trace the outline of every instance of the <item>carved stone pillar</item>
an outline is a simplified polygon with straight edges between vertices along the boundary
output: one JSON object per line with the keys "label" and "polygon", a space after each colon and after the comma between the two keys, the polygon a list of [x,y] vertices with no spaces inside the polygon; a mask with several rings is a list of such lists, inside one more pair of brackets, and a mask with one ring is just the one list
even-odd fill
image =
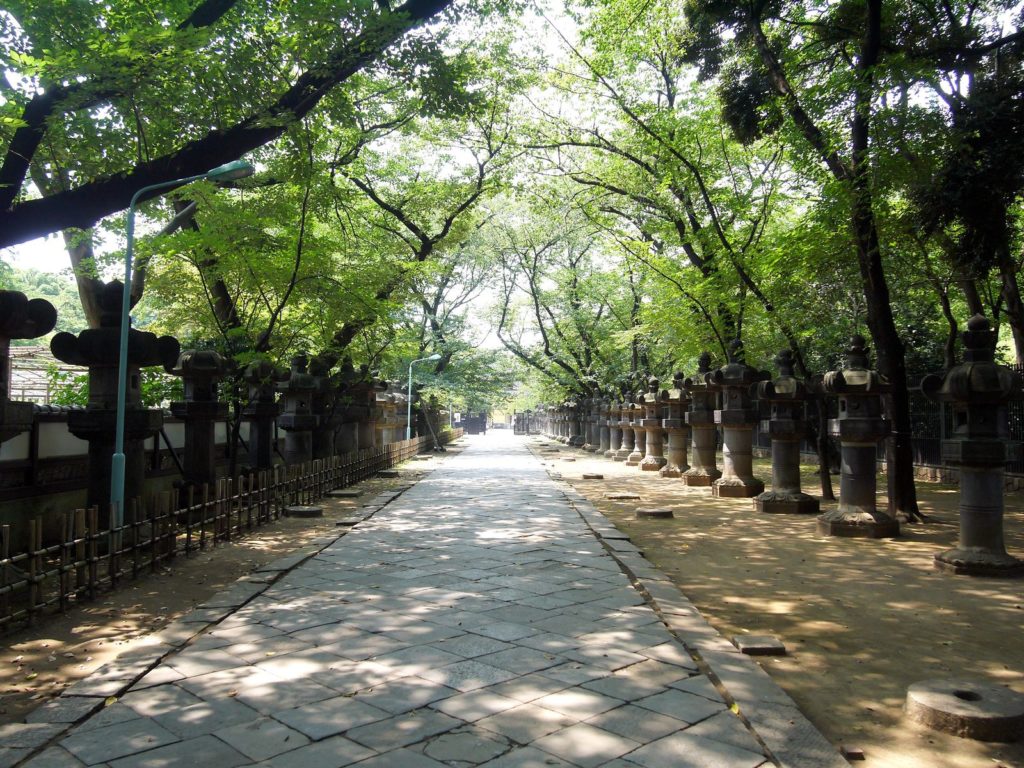
{"label": "carved stone pillar", "polygon": [[607,449],[604,453],[605,458],[614,459],[622,444],[622,433],[620,423],[621,416],[620,416],[622,404],[619,400],[613,398],[610,402],[609,406],[607,424],[609,432],[609,444]]}
{"label": "carved stone pillar", "polygon": [[626,460],[626,464],[630,466],[639,466],[646,454],[646,430],[643,424],[644,416],[643,399],[644,393],[641,389],[634,393],[631,401],[630,414],[630,427],[633,433],[633,449]]}
{"label": "carved stone pillar", "polygon": [[242,413],[242,420],[249,424],[248,452],[250,468],[254,470],[270,469],[273,465],[274,431],[275,420],[280,412],[280,407],[276,400],[276,384],[287,376],[267,361],[256,361],[248,365],[241,376],[248,386],[248,402]]}

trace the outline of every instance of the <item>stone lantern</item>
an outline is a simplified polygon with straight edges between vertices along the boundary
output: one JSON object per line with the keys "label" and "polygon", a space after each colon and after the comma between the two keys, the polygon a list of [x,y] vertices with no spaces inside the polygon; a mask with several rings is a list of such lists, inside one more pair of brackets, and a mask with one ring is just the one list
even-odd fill
{"label": "stone lantern", "polygon": [[308,357],[304,354],[299,354],[292,357],[289,375],[277,386],[282,396],[282,412],[277,425],[286,432],[284,457],[287,464],[300,464],[312,461],[312,433],[318,421],[312,410],[313,396],[318,387],[315,377],[308,372]]}
{"label": "stone lantern", "polygon": [[683,480],[688,487],[707,487],[722,476],[716,465],[717,435],[714,415],[718,399],[718,388],[708,384],[706,376],[711,372],[710,366],[711,358],[707,352],[703,352],[698,359],[698,369],[694,377],[686,377],[683,382],[683,388],[691,400],[690,409],[685,415],[686,424],[691,428],[693,465],[683,473]]}
{"label": "stone lantern", "polygon": [[312,397],[312,412],[316,419],[312,437],[312,454],[314,459],[321,459],[329,457],[335,453],[336,437],[340,427],[340,414],[337,405],[338,390],[335,378],[331,376],[330,371],[339,359],[334,352],[325,351],[312,357],[309,363],[309,370],[317,386]]}
{"label": "stone lantern", "polygon": [[770,436],[772,443],[772,490],[761,493],[754,500],[754,507],[757,512],[815,514],[820,511],[818,500],[802,492],[801,487],[799,446],[807,431],[804,413],[809,391],[805,383],[795,378],[792,352],[787,349],[779,352],[774,360],[780,375],[772,381],[763,381],[755,384],[754,393],[757,400],[771,403],[771,418],[761,422],[761,429]]}
{"label": "stone lantern", "polygon": [[648,391],[642,396],[642,404],[644,411],[644,417],[641,422],[645,432],[646,440],[646,454],[640,465],[640,469],[644,471],[660,471],[667,463],[663,453],[663,428],[661,414],[662,400],[659,387],[660,383],[657,378],[651,377],[648,381]]}
{"label": "stone lantern", "polygon": [[635,434],[631,425],[632,407],[632,397],[628,389],[628,382],[623,384],[620,406],[620,417],[619,424],[621,435],[620,447],[613,458],[617,461],[626,461],[632,453],[635,447]]}
{"label": "stone lantern", "polygon": [[1003,534],[1003,475],[1006,462],[1018,458],[1021,444],[1009,442],[1007,402],[1021,398],[1021,379],[1013,370],[994,362],[995,333],[984,316],[976,315],[968,321],[968,329],[961,334],[965,350],[964,361],[941,376],[928,376],[921,383],[922,390],[929,398],[949,405],[952,409],[953,435],[942,442],[942,457],[944,462],[960,468],[959,542],[956,547],[935,556],[935,566],[951,573],[990,576],[1009,576],[1024,573],[1024,562],[1006,553]]}
{"label": "stone lantern", "polygon": [[[102,526],[108,524],[111,482],[111,459],[114,451],[123,286],[120,280],[98,285],[99,327],[85,329],[76,336],[66,332],[57,333],[51,341],[51,350],[56,358],[69,364],[88,367],[89,383],[89,401],[85,409],[68,413],[68,428],[71,433],[89,443],[89,480],[86,504],[99,506]],[[145,472],[144,441],[156,435],[163,425],[163,411],[143,407],[141,400],[141,368],[157,366],[170,370],[178,359],[180,348],[177,339],[129,328],[124,434],[125,474],[125,501],[142,495]]]}
{"label": "stone lantern", "polygon": [[755,496],[764,491],[764,483],[752,475],[752,456],[753,430],[758,422],[758,413],[750,397],[751,385],[768,377],[767,372],[759,371],[746,364],[742,340],[736,339],[730,345],[729,361],[725,366],[706,375],[709,385],[721,388],[721,408],[714,411],[714,421],[721,426],[723,437],[723,475],[713,483],[712,490],[714,497],[747,498]]}
{"label": "stone lantern", "polygon": [[29,299],[21,292],[0,290],[0,444],[31,428],[33,420],[33,403],[10,401],[11,368],[10,363],[10,340],[15,339],[29,339],[44,335],[53,329],[57,319],[57,312],[51,303],[43,299]]}
{"label": "stone lantern", "polygon": [[609,418],[611,403],[609,397],[602,397],[598,403],[598,417],[599,443],[597,452],[600,457],[606,455],[610,447],[610,435]]}
{"label": "stone lantern", "polygon": [[684,419],[690,403],[689,397],[683,386],[685,375],[678,371],[673,377],[673,388],[662,392],[661,398],[665,408],[662,424],[668,435],[666,463],[659,473],[662,477],[673,478],[681,477],[689,468],[687,461],[687,445],[689,438],[689,427]]}
{"label": "stone lantern", "polygon": [[582,410],[584,425],[583,431],[584,443],[581,447],[585,452],[596,452],[600,442],[598,418],[599,399],[591,381],[584,382],[592,395],[582,400]]}
{"label": "stone lantern", "polygon": [[609,407],[607,413],[607,425],[609,438],[607,450],[603,454],[605,458],[614,459],[622,443],[622,434],[620,424],[622,404],[620,398],[616,397],[613,391],[609,401]]}
{"label": "stone lantern", "polygon": [[249,424],[248,454],[250,469],[259,470],[270,469],[273,465],[274,430],[275,420],[280,412],[280,405],[276,400],[276,384],[288,376],[267,361],[256,361],[249,364],[242,373],[242,378],[248,388],[248,401],[242,411],[242,420]]}
{"label": "stone lantern", "polygon": [[201,487],[205,485],[212,485],[216,479],[215,429],[217,421],[227,419],[228,404],[218,400],[217,384],[234,369],[234,362],[225,358],[213,350],[187,350],[181,353],[171,373],[182,378],[184,391],[184,402],[171,402],[171,413],[185,423],[184,478],[186,486]]}
{"label": "stone lantern", "polygon": [[350,357],[346,356],[339,367],[336,377],[331,420],[337,425],[334,441],[334,449],[337,454],[344,454],[358,450],[359,446],[358,431],[358,424],[361,413],[360,407],[353,395],[353,387],[357,385],[359,378]]}
{"label": "stone lantern", "polygon": [[646,455],[646,430],[643,424],[645,412],[643,407],[644,391],[638,388],[631,398],[630,409],[630,427],[633,433],[633,449],[625,461],[628,466],[639,466]]}
{"label": "stone lantern", "polygon": [[580,447],[585,444],[584,427],[585,417],[584,413],[585,407],[583,400],[574,400],[567,403],[567,412],[569,427],[569,436],[567,444],[572,447]]}
{"label": "stone lantern", "polygon": [[845,368],[825,373],[821,386],[825,393],[837,396],[839,400],[839,417],[829,421],[829,432],[841,441],[841,460],[840,497],[838,509],[827,512],[818,517],[818,532],[824,535],[870,538],[887,538],[899,535],[899,522],[876,507],[877,444],[889,434],[889,425],[882,416],[882,394],[890,390],[890,385],[880,374],[869,368],[868,350],[864,337],[855,334],[846,353]]}

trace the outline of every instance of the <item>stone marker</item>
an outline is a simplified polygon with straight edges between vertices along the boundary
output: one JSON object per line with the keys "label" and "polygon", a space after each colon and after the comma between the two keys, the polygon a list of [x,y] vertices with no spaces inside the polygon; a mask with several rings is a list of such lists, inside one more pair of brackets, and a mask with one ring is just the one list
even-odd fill
{"label": "stone marker", "polygon": [[778,656],[785,655],[787,651],[785,645],[774,636],[762,635],[745,635],[734,636],[731,641],[742,653],[753,656]]}
{"label": "stone marker", "polygon": [[295,505],[289,505],[285,507],[283,513],[285,517],[306,518],[323,517],[323,507],[312,505],[303,505],[297,504]]}
{"label": "stone marker", "polygon": [[961,334],[965,350],[963,363],[954,367],[943,376],[928,376],[921,383],[922,390],[930,399],[949,404],[953,410],[953,437],[942,441],[942,462],[960,467],[959,541],[956,547],[935,555],[936,568],[957,574],[1007,576],[1024,574],[1024,562],[1006,553],[1003,534],[1004,506],[1003,474],[1006,462],[1020,456],[1020,443],[1010,443],[1007,401],[1021,398],[1021,379],[1012,369],[994,363],[995,334],[984,315],[975,315],[968,323],[968,330]]}
{"label": "stone marker", "polygon": [[577,460],[573,457],[563,457],[561,460],[564,462],[574,462]]}
{"label": "stone marker", "polygon": [[838,509],[827,512],[818,517],[819,534],[846,537],[885,538],[899,535],[899,521],[876,508],[876,444],[889,434],[889,424],[882,417],[882,394],[890,390],[890,385],[881,375],[869,368],[868,350],[864,336],[854,335],[846,354],[845,368],[825,373],[822,384],[823,391],[839,397],[839,418],[829,420],[829,432],[841,442],[841,460],[840,499]]}
{"label": "stone marker", "polygon": [[633,493],[607,493],[603,496],[607,499],[619,501],[634,500],[640,500],[640,495]]}
{"label": "stone marker", "polygon": [[639,508],[635,510],[635,519],[669,519],[674,518],[674,510],[665,508]]}
{"label": "stone marker", "polygon": [[1014,741],[1024,736],[1024,696],[1000,685],[985,681],[957,679],[937,679],[915,683],[909,687],[906,702],[906,715],[912,720],[933,729],[976,740],[1005,742]]}
{"label": "stone marker", "polygon": [[712,484],[712,492],[715,497],[736,498],[747,498],[756,496],[764,491],[764,482],[752,475],[752,455],[753,429],[758,421],[758,413],[751,400],[750,391],[753,384],[769,377],[766,372],[758,371],[746,364],[743,344],[739,338],[730,343],[728,364],[706,375],[709,388],[719,388],[721,392],[721,409],[713,411],[715,423],[721,426],[723,437],[723,475]]}
{"label": "stone marker", "polygon": [[600,480],[604,479],[604,475],[596,473],[582,473],[582,479],[587,480]]}
{"label": "stone marker", "polygon": [[377,476],[381,478],[398,478],[400,475],[400,471],[393,469],[380,470],[382,471],[377,472]]}
{"label": "stone marker", "polygon": [[808,393],[807,386],[793,376],[794,365],[792,352],[787,349],[779,352],[775,359],[780,376],[772,381],[762,381],[755,385],[757,399],[771,403],[771,418],[761,422],[761,430],[771,436],[772,476],[772,490],[763,492],[754,498],[754,510],[764,513],[791,513],[816,514],[820,511],[818,500],[801,491],[799,443],[806,434],[804,408]]}
{"label": "stone marker", "polygon": [[711,371],[710,367],[711,355],[704,351],[699,358],[696,375],[684,379],[683,386],[691,400],[690,409],[685,415],[686,424],[691,427],[693,464],[690,469],[683,473],[683,480],[688,487],[708,487],[722,475],[716,465],[717,429],[715,425],[714,416],[718,398],[718,390],[708,386],[706,377]]}

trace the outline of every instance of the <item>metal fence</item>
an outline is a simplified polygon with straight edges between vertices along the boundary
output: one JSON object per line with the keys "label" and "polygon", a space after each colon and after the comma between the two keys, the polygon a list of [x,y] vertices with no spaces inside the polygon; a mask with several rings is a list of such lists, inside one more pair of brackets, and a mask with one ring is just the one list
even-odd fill
{"label": "metal fence", "polygon": [[[98,508],[79,509],[60,515],[57,535],[44,536],[43,518],[30,519],[28,545],[23,551],[12,552],[10,525],[0,526],[0,633],[28,624],[46,614],[65,610],[125,581],[156,570],[161,563],[169,565],[175,558],[210,548],[278,519],[287,505],[312,503],[333,489],[346,487],[403,462],[433,445],[433,437],[424,436],[290,467],[279,466],[263,472],[219,480],[214,486],[190,490],[184,498],[176,491],[155,495],[145,504],[129,503],[122,526],[101,528]],[[444,431],[437,437],[441,444],[462,436],[462,429]]]}

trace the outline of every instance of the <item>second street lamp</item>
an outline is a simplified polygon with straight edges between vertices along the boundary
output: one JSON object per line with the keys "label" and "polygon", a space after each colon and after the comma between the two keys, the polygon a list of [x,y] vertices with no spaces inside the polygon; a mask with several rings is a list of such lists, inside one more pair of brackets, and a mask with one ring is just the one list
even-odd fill
{"label": "second street lamp", "polygon": [[112,509],[111,528],[116,529],[123,525],[124,515],[125,463],[124,446],[129,328],[130,322],[130,306],[135,207],[144,195],[158,190],[181,186],[197,180],[228,181],[251,176],[255,168],[247,161],[237,160],[222,165],[200,174],[145,186],[136,191],[130,201],[126,226],[127,240],[125,258],[125,273],[122,300],[115,435],[115,445],[111,463],[111,486],[110,501]]}
{"label": "second street lamp", "polygon": [[436,353],[431,356],[414,360],[410,362],[408,372],[407,407],[407,419],[406,440],[411,439],[411,434],[412,430],[411,425],[412,387],[413,383],[412,373],[414,364],[425,361],[433,361],[440,360],[442,356]]}

